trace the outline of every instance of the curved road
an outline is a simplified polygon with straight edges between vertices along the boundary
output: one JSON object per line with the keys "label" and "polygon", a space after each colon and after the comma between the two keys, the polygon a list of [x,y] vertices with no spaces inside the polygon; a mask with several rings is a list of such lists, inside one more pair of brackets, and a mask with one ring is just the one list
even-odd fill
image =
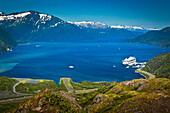
{"label": "curved road", "polygon": [[16,92],[16,86],[20,84],[23,80],[19,81],[21,82],[16,83],[13,87],[13,91],[15,94],[19,94],[21,96],[22,95],[23,96],[30,95],[32,94],[28,94],[20,93]]}
{"label": "curved road", "polygon": [[16,94],[21,94],[16,92],[16,88],[14,88],[22,82],[21,80],[20,82],[16,83],[13,87],[13,92]]}
{"label": "curved road", "polygon": [[[137,73],[143,74],[142,73],[143,73],[149,76],[148,80],[149,79],[151,79],[155,78],[155,75],[152,74],[148,72],[142,70],[142,68],[138,68],[140,69],[137,69]],[[144,76],[145,75],[143,75],[143,76]]]}

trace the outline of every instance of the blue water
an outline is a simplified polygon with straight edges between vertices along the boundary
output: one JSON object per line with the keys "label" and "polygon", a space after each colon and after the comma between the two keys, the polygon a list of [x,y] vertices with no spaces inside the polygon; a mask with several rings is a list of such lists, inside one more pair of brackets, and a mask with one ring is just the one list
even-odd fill
{"label": "blue water", "polygon": [[[135,69],[129,68],[130,69],[125,68],[122,64],[122,60],[127,57],[131,56],[131,55],[136,57],[138,62],[143,62],[147,61],[153,57],[162,53],[169,52],[170,49],[151,45],[135,43],[130,43],[116,42],[118,43],[110,42],[87,41],[85,42],[33,42],[28,45],[19,45],[11,52],[7,52],[0,55],[0,76],[14,77],[27,78],[34,78],[49,79],[53,80],[58,84],[60,77],[70,77],[74,82],[85,81],[83,80],[92,81],[112,81],[116,80],[118,82],[139,78],[144,78],[139,74],[135,73]],[[69,65],[73,65],[75,69],[68,69]],[[113,67],[114,64],[117,67]]]}

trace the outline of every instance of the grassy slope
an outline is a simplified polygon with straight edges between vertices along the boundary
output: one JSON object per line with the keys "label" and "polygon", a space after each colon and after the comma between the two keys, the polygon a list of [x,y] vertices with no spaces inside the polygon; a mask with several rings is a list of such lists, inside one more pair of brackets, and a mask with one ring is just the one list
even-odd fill
{"label": "grassy slope", "polygon": [[43,90],[31,98],[26,102],[18,107],[17,109],[13,110],[14,112],[21,111],[32,113],[36,112],[51,113],[58,113],[56,112],[63,113],[68,113],[66,112],[73,113],[77,113],[81,108],[76,101],[74,97],[72,97],[67,93],[62,91],[60,92],[53,92],[48,89],[45,89]]}
{"label": "grassy slope", "polygon": [[0,75],[0,90],[3,91],[7,90],[12,92],[13,88],[13,84],[14,85],[18,82],[20,82],[18,80],[6,77],[1,77]]}
{"label": "grassy slope", "polygon": [[67,90],[64,85],[63,83],[57,86],[56,83],[55,83],[52,81],[44,81],[46,82],[34,83],[23,83],[25,84],[21,83],[16,87],[16,91],[22,93],[26,93],[33,94],[37,92],[38,90],[42,90],[43,89],[48,88],[54,91],[61,91],[59,90],[67,91]]}
{"label": "grassy slope", "polygon": [[0,113],[5,113],[9,112],[24,102],[25,101],[22,101],[18,102],[6,103],[0,104]]}
{"label": "grassy slope", "polygon": [[5,52],[7,48],[13,48],[11,47],[16,46],[16,44],[15,40],[13,40],[9,34],[1,28],[0,29],[0,52]]}
{"label": "grassy slope", "polygon": [[72,80],[71,83],[74,89],[77,90],[82,90],[86,89],[84,90],[89,89],[93,89],[102,87],[104,85],[101,83],[89,82],[85,81],[77,83],[74,83]]}
{"label": "grassy slope", "polygon": [[[170,101],[170,95],[167,93],[170,88],[170,81],[169,79],[161,78],[157,78],[155,79],[148,80],[140,79],[132,80],[130,84],[127,85],[120,83],[114,86],[109,88],[105,91],[104,92],[100,90],[89,97],[84,99],[85,100],[80,100],[81,107],[82,106],[86,108],[86,112],[90,111],[91,112],[109,112],[116,112],[121,113],[126,111],[129,110],[129,112],[133,112],[134,108],[135,110],[136,111],[141,111],[140,107],[143,110],[150,110],[152,111],[154,107],[158,107],[160,109],[156,109],[153,111],[158,111],[158,112],[162,111],[162,112],[166,111],[167,108],[168,110],[168,105],[162,103],[168,103],[166,102]],[[161,103],[161,107],[165,107],[164,108],[160,108],[158,103]],[[152,103],[156,98],[157,99],[159,99],[154,103]],[[106,88],[102,89],[105,90],[105,89]],[[153,106],[152,104],[153,104],[155,105]],[[148,103],[147,105],[145,104]]]}
{"label": "grassy slope", "polygon": [[169,69],[170,65],[170,52],[166,53],[165,53],[157,56],[153,58],[146,64],[145,68],[142,69],[145,71],[147,71],[156,75],[156,77],[162,77],[169,78],[170,80],[170,67]]}
{"label": "grassy slope", "polygon": [[[35,107],[40,105],[42,111],[48,110],[50,113],[51,109],[53,112],[59,111],[57,110],[64,112],[79,112],[99,112],[103,113],[104,112],[121,113],[126,111],[127,112],[134,112],[132,111],[141,112],[147,111],[150,112],[155,112],[159,113],[168,111],[170,107],[168,103],[170,100],[170,92],[169,94],[170,86],[170,80],[165,78],[157,78],[153,79],[136,79],[131,81],[127,81],[113,85],[105,87],[98,91],[91,92],[87,94],[78,95],[82,97],[82,98],[78,100],[78,104],[75,99],[67,93],[61,92],[57,92],[45,91],[45,90],[39,93],[24,104],[17,108],[21,110],[23,109],[21,108],[26,108],[26,110],[31,111],[36,111],[36,110],[40,111],[39,107]],[[82,109],[79,109],[78,105],[81,105]],[[74,94],[75,98],[77,98]]]}

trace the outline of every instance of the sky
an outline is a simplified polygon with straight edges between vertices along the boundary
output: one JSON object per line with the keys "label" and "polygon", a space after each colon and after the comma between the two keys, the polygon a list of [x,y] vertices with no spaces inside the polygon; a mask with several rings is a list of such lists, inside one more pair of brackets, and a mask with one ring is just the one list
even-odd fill
{"label": "sky", "polygon": [[34,10],[43,13],[45,13],[56,16],[66,21],[90,21],[101,22],[110,25],[127,25],[140,26],[148,28],[163,28],[169,26],[170,26],[170,0],[0,0],[0,11],[2,11],[7,14],[15,12],[21,12],[30,10]]}

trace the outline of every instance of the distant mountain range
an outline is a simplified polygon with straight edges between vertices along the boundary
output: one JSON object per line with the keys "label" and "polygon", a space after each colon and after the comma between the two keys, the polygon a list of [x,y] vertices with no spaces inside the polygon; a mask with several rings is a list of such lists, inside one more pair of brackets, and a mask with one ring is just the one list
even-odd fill
{"label": "distant mountain range", "polygon": [[97,22],[84,21],[80,22],[69,22],[68,20],[68,23],[74,24],[80,27],[90,28],[95,29],[103,29],[110,28],[110,26],[103,23]]}
{"label": "distant mountain range", "polygon": [[97,22],[84,21],[80,22],[69,22],[68,20],[68,22],[76,25],[80,27],[83,27],[97,29],[103,29],[110,28],[121,29],[125,29],[131,31],[142,32],[146,32],[152,30],[160,30],[157,28],[147,28],[136,26],[121,25],[112,25],[110,26],[103,23]]}
{"label": "distant mountain range", "polygon": [[84,21],[80,22],[69,22],[68,20],[68,23],[74,24],[78,26],[79,28],[84,30],[89,34],[94,37],[97,36],[99,38],[117,38],[121,37],[122,38],[135,37],[143,33],[143,32],[130,31],[126,29],[123,29],[113,28],[110,26],[103,23],[97,22]]}
{"label": "distant mountain range", "polygon": [[146,28],[138,26],[134,26],[122,25],[112,25],[111,28],[124,29],[126,29],[132,31],[145,32],[153,30],[155,31],[160,29],[156,28]]}
{"label": "distant mountain range", "polygon": [[15,40],[19,42],[26,41],[51,41],[72,40],[87,40],[104,38],[104,39],[108,38],[127,37],[135,37],[141,34],[142,33],[136,32],[132,32],[128,30],[124,29],[116,29],[102,23],[96,22],[86,22],[88,21],[80,22],[69,22],[62,20],[59,18],[51,15],[45,14],[35,11],[26,11],[28,12],[23,12],[13,13],[6,15],[5,13],[1,12],[0,13],[0,27],[1,27],[9,33]]}
{"label": "distant mountain range", "polygon": [[0,53],[10,50],[12,47],[16,46],[16,43],[14,39],[12,39],[10,35],[5,31],[1,28],[0,29]]}
{"label": "distant mountain range", "polygon": [[127,41],[131,42],[144,43],[146,43],[154,45],[158,45],[163,47],[167,47],[170,48],[170,27],[167,27],[163,29],[158,31],[150,31],[144,34],[139,36],[134,39],[130,40]]}

